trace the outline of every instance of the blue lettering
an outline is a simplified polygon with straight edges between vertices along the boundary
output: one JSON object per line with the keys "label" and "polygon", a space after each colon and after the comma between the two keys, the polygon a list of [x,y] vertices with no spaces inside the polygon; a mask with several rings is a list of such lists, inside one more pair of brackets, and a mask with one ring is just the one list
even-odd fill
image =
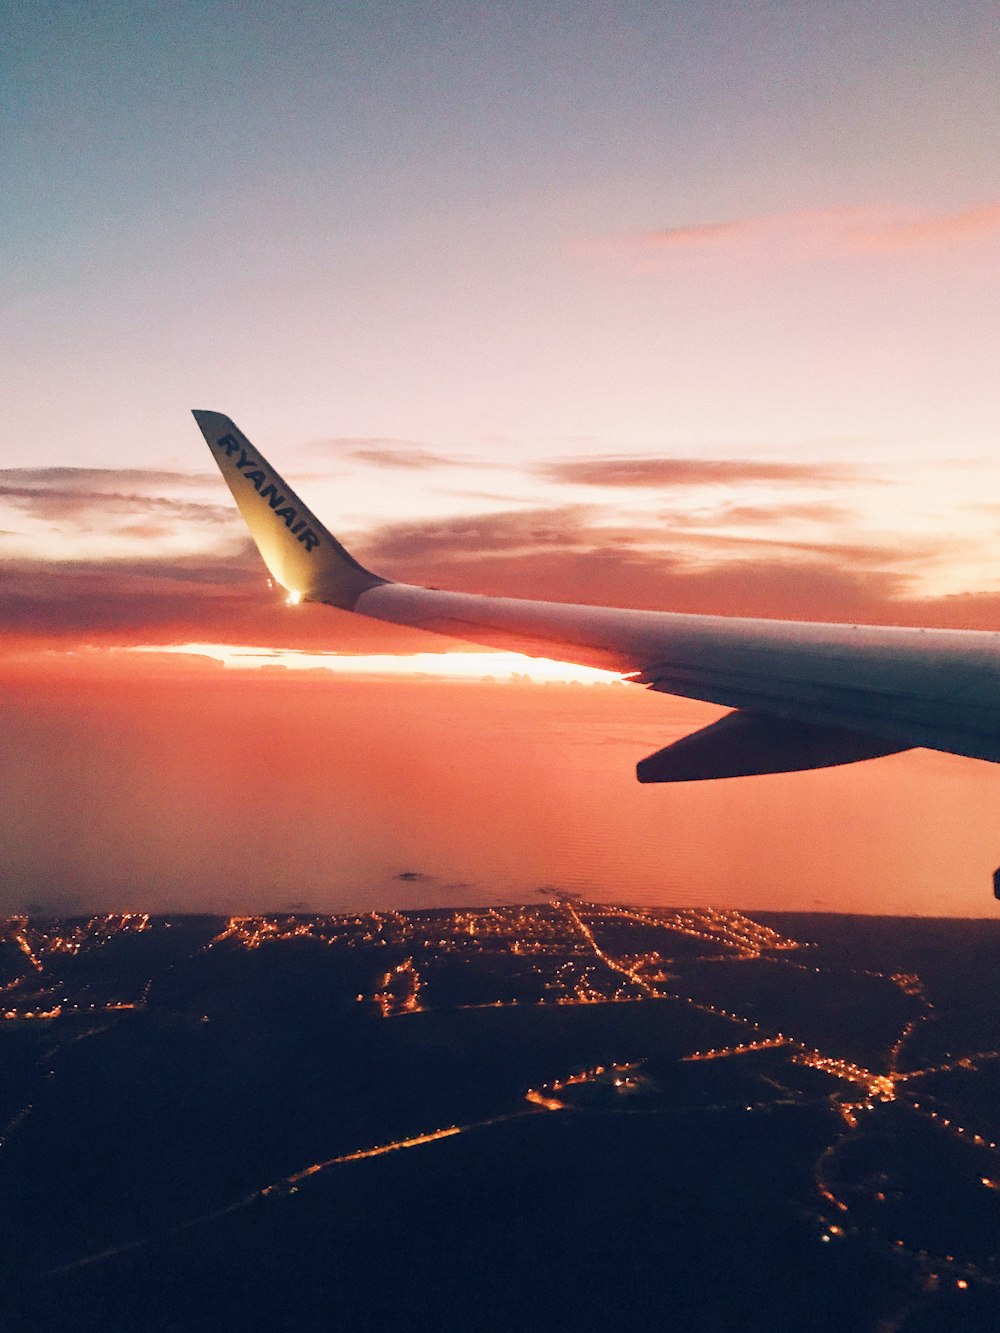
{"label": "blue lettering", "polygon": [[261,498],[266,498],[272,509],[276,509],[285,502],[285,497],[277,492],[275,485],[273,483],[269,483],[260,490]]}
{"label": "blue lettering", "polygon": [[[228,433],[217,440],[218,447],[225,450],[229,458],[238,452],[240,456],[235,465],[268,503],[272,509],[310,553],[321,541],[312,528],[307,526],[306,521],[298,518],[297,511],[294,507],[285,503],[286,497],[279,493],[273,482],[267,482],[267,475],[260,467],[259,463],[249,455],[234,435]],[[250,471],[243,470],[251,467]]]}

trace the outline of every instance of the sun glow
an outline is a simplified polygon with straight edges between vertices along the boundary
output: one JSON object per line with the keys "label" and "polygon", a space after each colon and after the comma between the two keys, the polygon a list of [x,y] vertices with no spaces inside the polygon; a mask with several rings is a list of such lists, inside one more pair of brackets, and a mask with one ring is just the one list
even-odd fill
{"label": "sun glow", "polygon": [[349,654],[208,643],[189,643],[180,645],[138,646],[129,652],[207,657],[233,669],[285,668],[291,670],[323,670],[342,675],[392,677],[427,677],[461,680],[480,680],[487,678],[505,681],[526,680],[539,683],[615,684],[623,679],[618,673],[544,658],[535,658],[512,652],[460,652],[396,654]]}

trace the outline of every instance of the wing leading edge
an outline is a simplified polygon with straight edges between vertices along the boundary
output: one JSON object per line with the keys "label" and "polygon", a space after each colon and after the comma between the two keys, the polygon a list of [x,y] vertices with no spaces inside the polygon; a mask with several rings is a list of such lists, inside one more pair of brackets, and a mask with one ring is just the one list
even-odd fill
{"label": "wing leading edge", "polygon": [[395,583],[364,568],[335,539],[224,414],[196,410],[196,418],[273,578],[296,600],[321,602],[388,622],[416,627],[461,640],[615,670],[649,688],[726,706],[737,711],[640,762],[637,773],[642,782],[684,781],[806,769],[853,762],[920,746],[1000,763],[1000,634],[785,622],[619,609],[481,596]]}

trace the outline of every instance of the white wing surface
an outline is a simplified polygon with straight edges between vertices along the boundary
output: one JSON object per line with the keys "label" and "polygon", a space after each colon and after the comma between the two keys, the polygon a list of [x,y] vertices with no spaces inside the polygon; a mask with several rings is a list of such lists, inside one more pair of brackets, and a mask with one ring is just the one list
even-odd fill
{"label": "white wing surface", "polygon": [[196,410],[196,418],[274,579],[296,600],[321,602],[381,620],[415,627],[475,643],[615,670],[648,688],[729,707],[737,711],[641,761],[636,772],[643,782],[686,781],[831,766],[922,746],[1000,763],[1000,635],[991,632],[934,630],[758,620],[620,609],[481,596],[396,583],[363,569],[316,518],[224,414]]}

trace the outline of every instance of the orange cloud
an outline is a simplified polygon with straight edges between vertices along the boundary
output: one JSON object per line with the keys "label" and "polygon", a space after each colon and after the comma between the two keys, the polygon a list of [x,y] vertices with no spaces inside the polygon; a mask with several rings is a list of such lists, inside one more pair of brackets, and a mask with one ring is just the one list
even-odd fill
{"label": "orange cloud", "polygon": [[724,505],[708,513],[673,511],[663,516],[667,522],[681,526],[696,527],[727,525],[748,526],[772,525],[793,520],[830,525],[843,523],[852,513],[845,505],[808,501],[799,503],[782,504],[781,506],[744,504]]}
{"label": "orange cloud", "polygon": [[587,506],[567,505],[553,508],[510,512],[495,512],[386,524],[375,530],[364,543],[367,557],[379,563],[420,561],[442,557],[455,560],[459,565],[468,557],[492,552],[506,554],[551,547],[566,549],[581,543],[592,510]]}
{"label": "orange cloud", "polygon": [[609,240],[597,248],[644,267],[680,253],[735,254],[749,250],[785,259],[804,260],[872,254],[900,254],[929,249],[943,250],[979,238],[1000,237],[1000,201],[988,201],[945,213],[917,213],[897,207],[847,207],[791,212],[668,228]]}
{"label": "orange cloud", "polygon": [[[116,526],[121,518],[144,518],[152,516],[196,522],[227,523],[232,520],[232,507],[219,504],[208,504],[119,490],[98,490],[87,484],[81,484],[72,475],[74,469],[53,469],[43,484],[0,484],[0,500],[41,521],[90,525],[102,522],[109,526]],[[141,484],[142,473],[128,478],[133,484]]]}
{"label": "orange cloud", "polygon": [[469,467],[469,460],[452,457],[436,452],[415,441],[391,437],[335,437],[315,442],[312,447],[315,452],[335,455],[338,459],[347,456],[372,466],[413,470],[455,466],[461,463]]}
{"label": "orange cloud", "polygon": [[656,488],[721,484],[732,485],[784,482],[803,484],[825,484],[841,482],[851,474],[852,469],[835,466],[758,461],[742,459],[710,459],[687,457],[605,457],[585,460],[558,460],[544,464],[538,470],[546,479],[572,484],[605,487],[647,487]]}
{"label": "orange cloud", "polygon": [[690,225],[637,234],[632,239],[649,251],[669,250],[675,248],[731,246],[749,241],[759,241],[782,236],[821,235],[855,224],[862,210],[846,209],[806,210],[792,213],[767,215],[703,224]]}
{"label": "orange cloud", "polygon": [[909,220],[899,220],[881,227],[873,226],[856,237],[855,246],[858,250],[877,252],[898,252],[928,247],[942,247],[975,237],[1000,235],[1000,202],[990,202],[951,213]]}
{"label": "orange cloud", "polygon": [[353,450],[353,457],[365,463],[376,466],[409,470],[418,470],[455,465],[457,461],[418,447],[403,444],[396,447],[366,447]]}

